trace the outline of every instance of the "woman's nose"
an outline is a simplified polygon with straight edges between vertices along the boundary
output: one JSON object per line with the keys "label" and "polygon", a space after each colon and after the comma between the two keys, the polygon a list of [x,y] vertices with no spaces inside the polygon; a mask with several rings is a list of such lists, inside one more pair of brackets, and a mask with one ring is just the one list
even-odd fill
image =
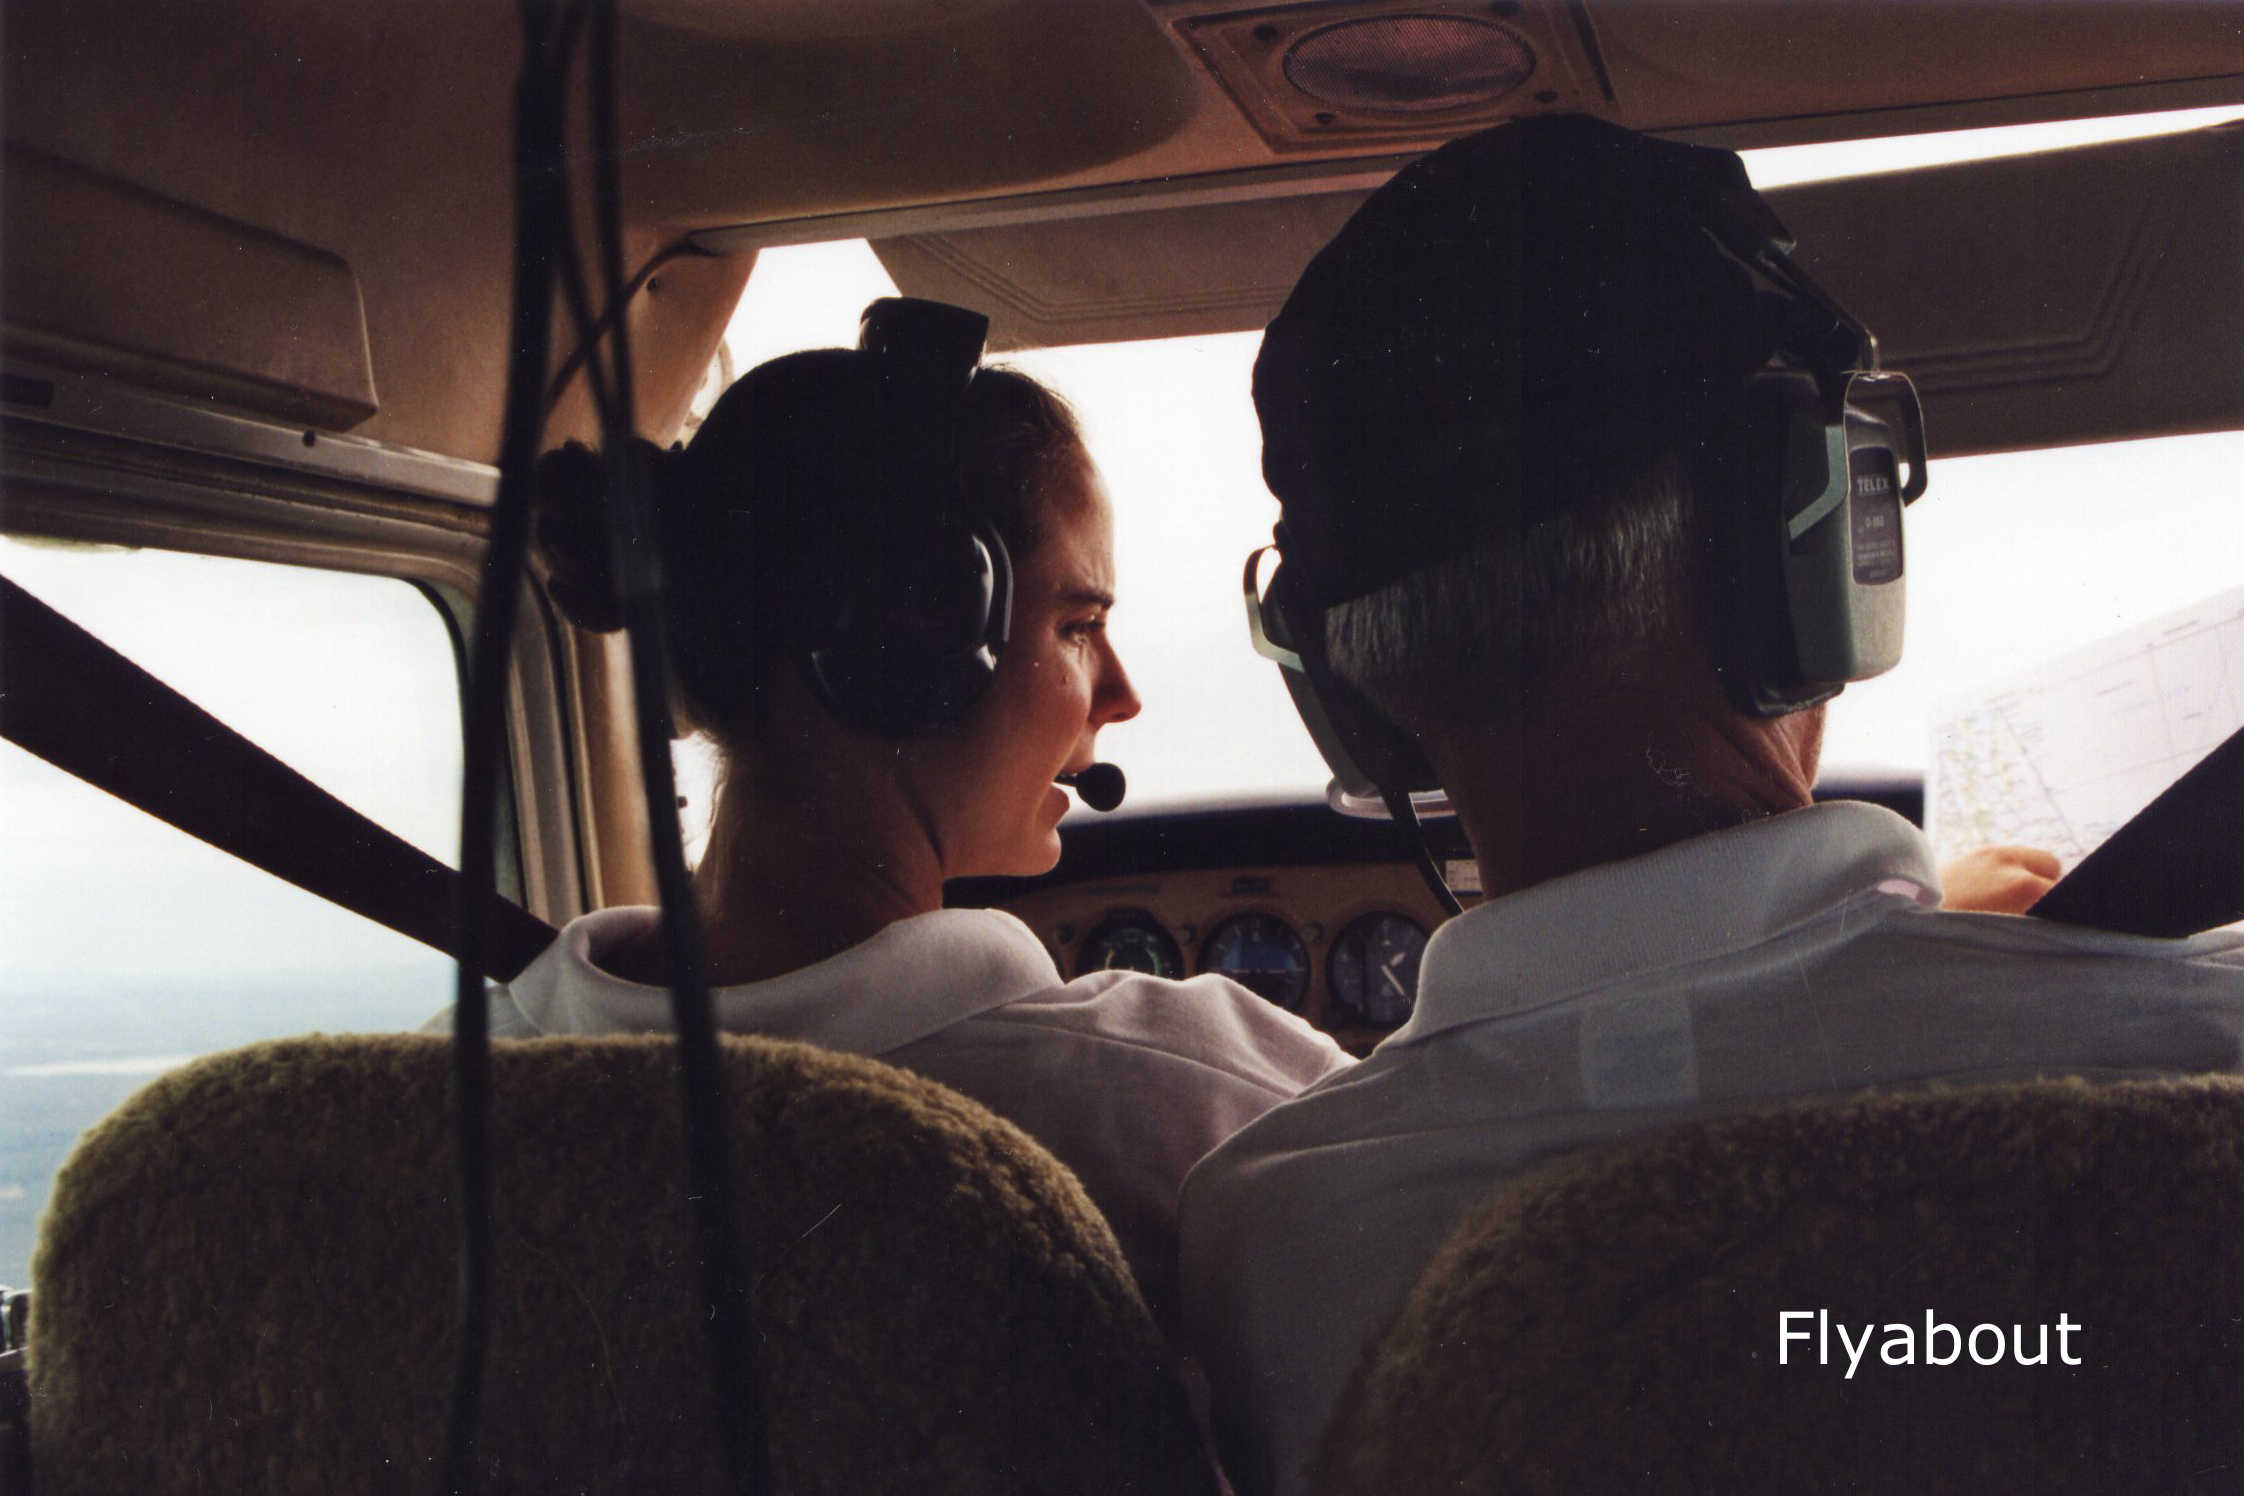
{"label": "woman's nose", "polygon": [[1130,720],[1142,711],[1142,702],[1118,657],[1109,645],[1103,651],[1101,675],[1093,706],[1093,719],[1100,726]]}

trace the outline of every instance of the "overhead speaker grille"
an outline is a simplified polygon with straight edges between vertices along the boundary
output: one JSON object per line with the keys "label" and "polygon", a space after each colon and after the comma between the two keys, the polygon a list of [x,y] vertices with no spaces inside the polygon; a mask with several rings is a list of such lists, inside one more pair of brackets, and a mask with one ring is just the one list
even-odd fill
{"label": "overhead speaker grille", "polygon": [[1351,20],[1314,31],[1298,40],[1284,55],[1283,71],[1288,83],[1319,102],[1349,110],[1420,113],[1486,106],[1517,88],[1535,73],[1535,56],[1524,40],[1503,26],[1456,15],[1402,15]]}
{"label": "overhead speaker grille", "polygon": [[[1422,149],[1508,117],[1570,111],[1616,114],[1618,102],[1602,76],[1585,6],[1578,0],[1318,0],[1177,15],[1174,24],[1274,151],[1313,152]],[[1191,6],[1202,0],[1152,0],[1157,5]]]}

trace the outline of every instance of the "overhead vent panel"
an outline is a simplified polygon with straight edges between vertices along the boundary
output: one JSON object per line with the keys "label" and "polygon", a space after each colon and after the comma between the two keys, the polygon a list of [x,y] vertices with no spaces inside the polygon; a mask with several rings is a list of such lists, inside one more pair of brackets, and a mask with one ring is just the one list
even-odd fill
{"label": "overhead vent panel", "polygon": [[1609,109],[1614,101],[1596,63],[1596,45],[1577,7],[1554,3],[1461,3],[1435,0],[1416,5],[1346,4],[1291,5],[1178,16],[1175,24],[1271,147],[1283,151],[1326,150],[1359,142],[1427,143],[1523,112]]}
{"label": "overhead vent panel", "polygon": [[1304,35],[1283,52],[1282,73],[1291,87],[1318,103],[1350,111],[1417,114],[1486,107],[1513,93],[1535,74],[1536,56],[1519,34],[1493,21],[1463,16],[1405,15],[1372,17],[1324,26]]}
{"label": "overhead vent panel", "polygon": [[2024,0],[1918,0],[1882,5],[1821,0],[1344,0],[1237,8],[1191,0],[1150,0],[1269,148],[1288,155],[1422,147],[1506,118],[1560,111],[1590,112],[1640,129],[1716,131],[1727,144],[1772,145],[2209,104],[2244,96],[2244,7],[2233,0],[2024,4]]}

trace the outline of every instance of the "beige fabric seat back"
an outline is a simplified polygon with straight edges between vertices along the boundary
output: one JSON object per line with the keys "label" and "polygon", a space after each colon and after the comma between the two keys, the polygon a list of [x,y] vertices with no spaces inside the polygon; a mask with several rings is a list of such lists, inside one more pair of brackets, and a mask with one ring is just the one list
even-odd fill
{"label": "beige fabric seat back", "polygon": [[[1507,1186],[1473,1209],[1426,1269],[1359,1373],[1326,1440],[1319,1489],[1326,1496],[1440,1492],[2011,1493],[2244,1490],[2244,1084],[2226,1079],[2092,1087],[2076,1081],[1877,1097],[1718,1120],[1560,1161]],[[1810,1334],[1779,1349],[1782,1311],[1828,1311],[1830,1364],[1819,1364],[1821,1320],[1790,1321]],[[2019,1365],[2063,1319],[2079,1329],[2049,1336],[2047,1364]],[[1851,1379],[1841,1324],[1866,1348]],[[1910,1326],[1914,1364],[1888,1364],[1904,1351],[1896,1326]],[[1959,1338],[1926,1333],[1927,1312]]]}
{"label": "beige fabric seat back", "polygon": [[[33,1452],[40,1494],[431,1491],[453,1365],[455,1238],[446,1040],[400,1036],[271,1043],[202,1060],[157,1080],[87,1135],[58,1181],[35,1260],[30,1359]],[[1021,1133],[954,1092],[877,1063],[767,1040],[725,1041],[771,1469],[779,1492],[1207,1492],[1214,1488],[1186,1402],[1111,1235],[1070,1174]],[[482,1431],[493,1492],[695,1492],[721,1489],[687,1208],[674,1061],[666,1040],[556,1039],[494,1045],[498,1294]]]}

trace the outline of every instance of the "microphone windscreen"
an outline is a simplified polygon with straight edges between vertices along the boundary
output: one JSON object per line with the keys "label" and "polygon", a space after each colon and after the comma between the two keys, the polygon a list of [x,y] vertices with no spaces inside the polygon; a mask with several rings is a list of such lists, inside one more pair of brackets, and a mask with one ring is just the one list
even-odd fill
{"label": "microphone windscreen", "polygon": [[1126,790],[1126,780],[1122,770],[1112,763],[1095,763],[1067,778],[1083,802],[1095,811],[1104,812],[1114,810],[1122,803]]}

